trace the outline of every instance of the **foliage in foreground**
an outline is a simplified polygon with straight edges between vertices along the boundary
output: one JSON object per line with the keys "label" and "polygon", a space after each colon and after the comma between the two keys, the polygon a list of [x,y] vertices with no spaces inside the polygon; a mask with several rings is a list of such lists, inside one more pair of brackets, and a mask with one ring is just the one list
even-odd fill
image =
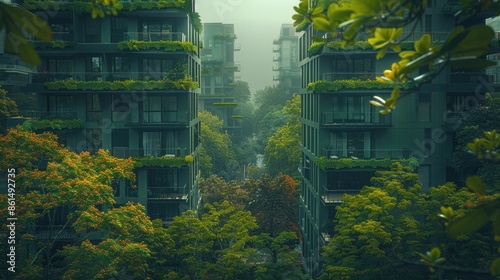
{"label": "foliage in foreground", "polygon": [[442,224],[437,215],[441,206],[446,205],[457,209],[459,215],[467,212],[467,202],[477,202],[477,198],[465,188],[458,189],[450,183],[437,187],[431,188],[428,194],[422,192],[422,186],[417,175],[409,168],[396,163],[387,171],[378,171],[372,179],[370,186],[366,186],[356,195],[344,195],[342,203],[336,208],[334,235],[324,250],[323,255],[326,261],[325,272],[319,279],[335,279],[340,275],[357,279],[371,279],[375,274],[388,279],[400,279],[411,273],[413,279],[428,279],[431,274],[424,264],[416,261],[421,257],[420,252],[424,252],[432,247],[439,248],[440,254],[446,258],[439,262],[445,262],[445,267],[439,269],[439,276],[467,275],[461,279],[477,279],[488,275],[488,270],[477,271],[476,267],[487,267],[495,256],[494,243],[487,231],[481,231],[471,234],[458,236],[451,238],[447,235]]}

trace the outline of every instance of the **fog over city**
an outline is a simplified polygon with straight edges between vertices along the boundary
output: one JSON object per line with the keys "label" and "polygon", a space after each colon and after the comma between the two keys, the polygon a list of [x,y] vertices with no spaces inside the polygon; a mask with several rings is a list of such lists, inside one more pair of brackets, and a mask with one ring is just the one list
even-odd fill
{"label": "fog over city", "polygon": [[281,24],[286,23],[292,23],[293,6],[297,5],[298,1],[283,0],[254,0],[250,1],[236,0],[200,0],[196,2],[196,10],[200,15],[203,23],[219,22],[231,24],[235,25],[235,33],[237,37],[236,43],[241,45],[241,51],[235,53],[235,60],[242,65],[239,79],[248,82],[252,93],[269,85],[273,85],[273,61],[272,44],[273,40],[278,38]]}

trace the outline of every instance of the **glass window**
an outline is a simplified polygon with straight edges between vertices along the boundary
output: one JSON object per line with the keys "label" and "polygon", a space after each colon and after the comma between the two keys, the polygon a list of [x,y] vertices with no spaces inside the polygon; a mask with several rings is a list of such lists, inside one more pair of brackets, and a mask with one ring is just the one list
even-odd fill
{"label": "glass window", "polygon": [[428,122],[430,121],[431,109],[430,111],[431,103],[431,98],[429,93],[419,93],[418,98],[418,120],[422,122]]}
{"label": "glass window", "polygon": [[130,120],[131,115],[130,111],[129,100],[125,100],[121,95],[115,94],[117,95],[113,95],[112,108],[112,120],[116,122],[129,122]]}
{"label": "glass window", "polygon": [[73,68],[72,66],[73,64],[71,59],[48,59],[48,72],[65,73],[71,73],[73,72]]}
{"label": "glass window", "polygon": [[122,41],[127,41],[134,38],[130,38],[127,34],[128,28],[128,22],[126,18],[124,18],[112,17],[112,21],[111,40],[112,43],[116,43]]}
{"label": "glass window", "polygon": [[87,97],[86,107],[87,111],[87,121],[90,122],[100,122],[102,119],[102,111],[100,103],[99,95],[97,94],[88,94]]}
{"label": "glass window", "polygon": [[87,149],[91,152],[95,152],[100,149],[102,148],[102,130],[100,129],[87,129],[86,132],[86,139]]}
{"label": "glass window", "polygon": [[143,132],[142,136],[143,140],[142,143],[144,152],[144,156],[153,156],[155,157],[162,156],[161,141],[161,132]]}
{"label": "glass window", "polygon": [[85,43],[101,43],[101,20],[99,19],[86,18],[85,25]]}
{"label": "glass window", "polygon": [[143,105],[143,114],[144,122],[149,123],[160,123],[161,121],[161,107],[162,103],[161,100],[161,96],[149,96],[144,100]]}
{"label": "glass window", "polygon": [[59,114],[57,115],[62,115],[58,113],[64,113],[70,114],[74,112],[73,105],[73,97],[71,96],[49,96],[49,100],[48,109],[51,112],[57,113]]}

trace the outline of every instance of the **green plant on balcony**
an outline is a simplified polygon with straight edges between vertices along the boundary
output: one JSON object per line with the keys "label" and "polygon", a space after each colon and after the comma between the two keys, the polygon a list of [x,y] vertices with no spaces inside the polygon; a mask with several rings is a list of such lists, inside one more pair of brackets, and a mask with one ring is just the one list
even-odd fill
{"label": "green plant on balcony", "polygon": [[315,42],[313,43],[312,43],[308,50],[308,57],[311,57],[320,54],[322,50],[325,45],[326,42]]}
{"label": "green plant on balcony", "polygon": [[[188,13],[192,19],[195,30],[201,33],[202,29],[202,25],[200,17],[197,12],[192,12],[192,6],[193,4],[191,0],[163,0],[155,1],[151,0],[147,1],[141,1],[135,0],[124,2],[126,1],[120,1],[116,3],[97,3],[96,1],[50,0],[25,0],[23,6],[28,10],[64,11],[87,12],[91,12],[94,18],[98,16],[103,17],[107,14],[115,13],[120,10],[123,11],[146,10],[151,10],[173,8],[178,8],[182,9]],[[109,10],[111,9],[115,12]]]}
{"label": "green plant on balcony", "polygon": [[360,88],[367,89],[394,89],[394,83],[385,83],[375,80],[341,80],[331,81],[321,80],[319,81],[309,83],[307,89],[310,91],[321,93],[322,92],[337,91],[347,89],[356,89]]}
{"label": "green plant on balcony", "polygon": [[238,105],[238,103],[236,102],[213,102],[212,104],[213,106],[222,107],[233,107]]}
{"label": "green plant on balcony", "polygon": [[163,79],[161,80],[151,80],[147,81],[137,80],[113,81],[89,81],[67,80],[61,80],[44,83],[45,88],[49,90],[70,90],[93,91],[97,91],[108,90],[112,91],[121,90],[167,90],[171,89],[186,90],[190,90],[198,88],[199,86],[198,82],[193,81],[191,77],[187,77],[182,79],[176,80]]}
{"label": "green plant on balcony", "polygon": [[44,119],[40,120],[26,120],[21,126],[27,130],[37,131],[38,130],[60,130],[79,129],[83,128],[84,124],[83,120],[77,119],[66,120],[56,119]]}
{"label": "green plant on balcony", "polygon": [[33,47],[37,49],[56,48],[63,49],[67,47],[74,47],[74,42],[58,40],[53,40],[55,41],[34,41],[30,42]]}
{"label": "green plant on balcony", "polygon": [[[373,46],[367,41],[358,41],[351,45],[346,45],[344,44],[340,41],[334,41],[326,44],[326,45],[329,49],[336,50],[374,50]],[[414,46],[415,42],[416,41],[405,41],[400,43],[400,46],[402,50],[412,50]],[[440,40],[435,40],[437,41],[432,41],[431,46],[432,47],[438,46],[443,44],[445,42]],[[310,50],[314,46],[310,45],[312,46],[308,49]]]}
{"label": "green plant on balcony", "polygon": [[117,46],[120,51],[126,50],[135,51],[155,49],[159,50],[163,50],[169,52],[183,51],[188,52],[192,52],[197,53],[197,49],[195,45],[190,42],[172,41],[168,40],[152,41],[128,40],[130,41],[123,41],[119,42]]}
{"label": "green plant on balcony", "polygon": [[136,168],[145,167],[153,167],[151,166],[158,167],[179,167],[186,166],[192,163],[194,159],[192,155],[188,155],[184,157],[165,157],[167,156],[159,157],[144,157],[134,158],[134,165]]}
{"label": "green plant on balcony", "polygon": [[389,168],[393,163],[398,162],[402,164],[410,167],[414,169],[419,165],[417,158],[401,159],[393,159],[389,158],[379,159],[354,159],[350,158],[332,159],[322,156],[317,159],[316,163],[319,168],[323,170],[328,169],[334,169],[367,168]]}

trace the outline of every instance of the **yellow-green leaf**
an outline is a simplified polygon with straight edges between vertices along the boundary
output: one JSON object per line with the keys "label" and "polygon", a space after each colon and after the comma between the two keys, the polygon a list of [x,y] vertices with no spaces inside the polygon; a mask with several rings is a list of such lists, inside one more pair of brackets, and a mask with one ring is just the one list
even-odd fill
{"label": "yellow-green leaf", "polygon": [[414,43],[414,47],[416,52],[420,53],[424,53],[428,51],[430,49],[431,43],[431,36],[428,34],[424,34],[421,38]]}
{"label": "yellow-green leaf", "polygon": [[489,216],[485,210],[484,206],[482,207],[480,206],[465,214],[465,215],[452,221],[448,224],[447,229],[448,233],[452,235],[457,235],[466,234],[477,231],[479,229],[489,220]]}
{"label": "yellow-green leaf", "polygon": [[496,276],[500,275],[500,258],[496,258],[493,262],[490,268],[490,271],[493,276]]}
{"label": "yellow-green leaf", "polygon": [[471,176],[466,179],[466,186],[470,189],[476,193],[481,195],[485,195],[486,193],[482,179],[478,176]]}

